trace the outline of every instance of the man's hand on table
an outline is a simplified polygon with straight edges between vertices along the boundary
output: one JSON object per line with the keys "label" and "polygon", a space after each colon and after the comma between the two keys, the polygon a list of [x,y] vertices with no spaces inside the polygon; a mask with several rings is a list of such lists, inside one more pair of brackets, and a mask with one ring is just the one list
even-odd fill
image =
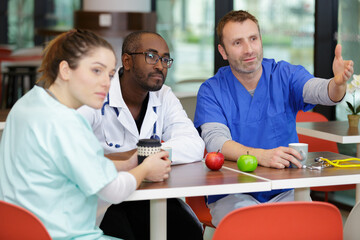
{"label": "man's hand on table", "polygon": [[287,147],[277,147],[279,148],[269,149],[268,150],[262,149],[258,149],[259,153],[258,154],[259,158],[258,156],[259,165],[261,165],[265,167],[269,167],[281,169],[285,168],[290,166],[290,162],[291,162],[297,166],[298,168],[302,168],[301,164],[296,158],[302,159],[301,155],[295,150],[291,148]]}

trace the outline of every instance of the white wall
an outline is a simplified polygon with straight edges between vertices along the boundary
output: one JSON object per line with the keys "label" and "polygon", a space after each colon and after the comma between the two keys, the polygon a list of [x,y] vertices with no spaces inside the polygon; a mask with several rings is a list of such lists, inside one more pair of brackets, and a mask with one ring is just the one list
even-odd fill
{"label": "white wall", "polygon": [[151,0],[84,0],[83,3],[83,10],[86,11],[102,11],[123,12],[150,12],[151,10]]}

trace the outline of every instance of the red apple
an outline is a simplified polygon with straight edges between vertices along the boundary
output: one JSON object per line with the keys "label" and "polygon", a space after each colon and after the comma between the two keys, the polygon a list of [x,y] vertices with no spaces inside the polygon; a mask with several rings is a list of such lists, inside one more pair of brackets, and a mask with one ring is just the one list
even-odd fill
{"label": "red apple", "polygon": [[220,169],[222,166],[224,162],[224,155],[218,151],[216,152],[211,152],[206,154],[205,159],[205,163],[208,168],[215,171]]}

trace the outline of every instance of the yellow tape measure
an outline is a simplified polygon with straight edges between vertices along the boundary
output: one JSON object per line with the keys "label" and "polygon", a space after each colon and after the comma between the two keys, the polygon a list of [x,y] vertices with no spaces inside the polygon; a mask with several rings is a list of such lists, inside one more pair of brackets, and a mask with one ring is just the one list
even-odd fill
{"label": "yellow tape measure", "polygon": [[[318,162],[325,164],[329,164],[329,166],[339,167],[343,168],[360,167],[360,163],[360,159],[358,158],[350,158],[338,160],[330,160],[326,158],[322,157],[318,157],[320,158],[316,158],[315,161]],[[354,161],[355,161],[359,162],[359,163],[354,163]]]}

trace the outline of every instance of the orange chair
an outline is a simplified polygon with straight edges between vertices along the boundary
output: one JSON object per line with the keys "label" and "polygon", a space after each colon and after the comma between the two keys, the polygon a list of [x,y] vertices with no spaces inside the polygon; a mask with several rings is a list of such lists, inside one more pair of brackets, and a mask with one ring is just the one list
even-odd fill
{"label": "orange chair", "polygon": [[291,240],[316,239],[337,240],[343,238],[342,218],[339,210],[334,205],[323,202],[280,202],[276,203],[267,203],[236,209],[224,217],[220,222],[215,231],[212,240],[249,239],[255,240],[272,239],[293,239]]}
{"label": "orange chair", "polygon": [[[186,197],[185,199],[186,203],[190,206],[196,215],[199,220],[203,225],[204,232],[206,227],[210,227],[215,228],[215,227],[212,223],[212,217],[210,213],[210,211],[206,204],[204,196],[197,196],[193,197]],[[207,151],[205,148],[204,153],[204,158],[206,157]]]}
{"label": "orange chair", "polygon": [[0,239],[13,240],[18,240],[22,239],[31,240],[51,240],[50,236],[42,222],[31,212],[23,208],[13,204],[2,201],[0,201]]}
{"label": "orange chair", "polygon": [[203,196],[197,196],[195,197],[186,197],[185,199],[186,203],[190,206],[196,215],[199,220],[203,225],[204,230],[204,232],[206,227],[210,227],[215,228],[211,221],[212,221],[212,216],[211,216],[209,208],[206,206],[205,197]]}
{"label": "orange chair", "polygon": [[[298,134],[299,142],[305,143],[309,144],[308,152],[316,152],[327,151],[332,152],[339,153],[337,145],[335,142],[325,140]],[[307,112],[299,111],[296,118],[296,122],[320,122],[329,121],[326,117],[319,113],[315,112]],[[322,187],[315,187],[309,188],[313,191],[319,191],[325,193],[325,201],[328,201],[328,192],[347,190],[351,189],[355,189],[356,185],[354,184],[349,184],[347,185],[326,186]]]}

